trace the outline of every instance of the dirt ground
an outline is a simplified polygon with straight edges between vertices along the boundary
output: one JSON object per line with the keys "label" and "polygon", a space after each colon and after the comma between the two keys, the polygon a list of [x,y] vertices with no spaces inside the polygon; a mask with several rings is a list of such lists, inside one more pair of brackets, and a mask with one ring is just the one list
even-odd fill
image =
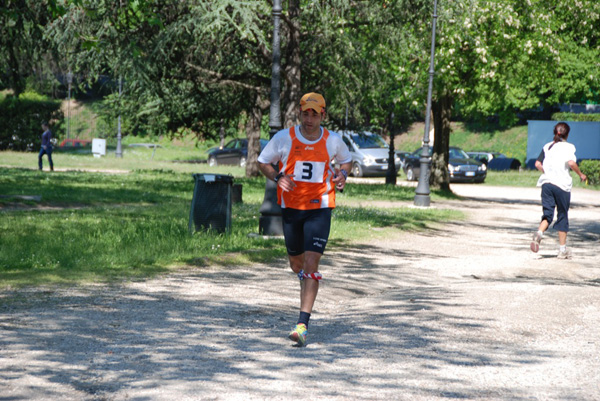
{"label": "dirt ground", "polygon": [[[11,400],[335,400],[600,400],[600,196],[594,191],[575,189],[572,197],[570,245],[574,256],[572,260],[557,260],[557,233],[549,230],[538,255],[529,251],[529,242],[540,218],[539,189],[490,187],[479,185],[453,185],[453,190],[465,200],[434,202],[431,207],[464,210],[468,220],[446,224],[424,232],[407,233],[326,252],[321,269],[324,277],[311,322],[308,347],[296,349],[285,336],[297,319],[298,285],[284,259],[271,265],[233,266],[225,268],[183,269],[160,278],[116,285],[33,289],[0,292],[0,401]],[[380,204],[389,207],[410,204]]]}

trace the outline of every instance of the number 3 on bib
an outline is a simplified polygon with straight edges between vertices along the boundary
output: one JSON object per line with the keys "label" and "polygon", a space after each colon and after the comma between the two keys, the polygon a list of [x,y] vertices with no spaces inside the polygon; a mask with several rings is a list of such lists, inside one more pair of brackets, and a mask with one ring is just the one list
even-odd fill
{"label": "number 3 on bib", "polygon": [[294,169],[294,180],[297,181],[313,183],[322,183],[325,169],[325,162],[305,161],[296,161]]}

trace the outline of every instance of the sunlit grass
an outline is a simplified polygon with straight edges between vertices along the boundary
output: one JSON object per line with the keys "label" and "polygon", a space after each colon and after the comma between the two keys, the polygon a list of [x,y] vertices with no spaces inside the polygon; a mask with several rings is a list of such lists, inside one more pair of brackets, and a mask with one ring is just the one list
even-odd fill
{"label": "sunlit grass", "polygon": [[[264,196],[265,178],[234,178],[243,188],[243,202],[232,205],[232,225],[230,235],[200,232],[191,235],[188,230],[189,216],[194,184],[191,174],[167,170],[150,170],[140,169],[124,174],[107,174],[83,172],[42,172],[21,168],[0,168],[0,193],[7,197],[0,198],[0,287],[6,287],[43,284],[95,282],[143,278],[184,266],[198,268],[210,264],[247,264],[270,261],[285,257],[285,247],[282,239],[266,239],[257,235],[259,211]],[[461,217],[458,212],[402,208],[382,209],[340,206],[334,213],[330,246],[335,247],[344,243],[385,236],[403,230],[425,229],[428,225]],[[379,200],[411,200],[414,194],[401,188],[387,188],[382,185],[352,185],[343,196]],[[22,201],[19,196],[41,195],[41,201]]]}

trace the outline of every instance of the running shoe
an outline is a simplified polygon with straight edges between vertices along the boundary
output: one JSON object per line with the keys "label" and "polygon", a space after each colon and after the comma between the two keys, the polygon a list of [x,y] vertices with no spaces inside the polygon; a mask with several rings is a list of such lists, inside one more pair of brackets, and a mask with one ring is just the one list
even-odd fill
{"label": "running shoe", "polygon": [[289,339],[296,342],[298,346],[303,347],[301,346],[305,346],[306,342],[307,334],[307,328],[305,324],[304,323],[300,323],[296,325],[295,329],[290,332],[288,336]]}
{"label": "running shoe", "polygon": [[540,245],[542,238],[542,236],[537,230],[533,237],[533,239],[530,245],[531,250],[535,253],[537,253],[539,250]]}
{"label": "running shoe", "polygon": [[564,252],[559,250],[559,252],[557,256],[558,259],[571,259],[572,257],[571,250],[566,248]]}

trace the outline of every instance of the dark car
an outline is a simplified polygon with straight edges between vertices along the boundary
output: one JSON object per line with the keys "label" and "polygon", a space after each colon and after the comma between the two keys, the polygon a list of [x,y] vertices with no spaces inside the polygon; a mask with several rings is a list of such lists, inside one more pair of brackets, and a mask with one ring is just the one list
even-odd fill
{"label": "dark car", "polygon": [[521,170],[521,162],[517,159],[508,157],[502,153],[496,152],[475,151],[473,152],[466,152],[469,156],[486,164],[489,170],[503,171],[510,170]]}
{"label": "dark car", "polygon": [[411,153],[412,152],[400,151],[396,151],[396,155],[399,157],[401,165],[401,169],[404,170],[404,168],[406,157],[410,155]]}
{"label": "dark car", "polygon": [[[455,147],[450,147],[449,152],[449,158],[448,169],[450,177],[450,182],[475,182],[479,183],[484,182],[487,174],[487,169],[486,164],[469,157],[462,149]],[[420,160],[422,149],[421,147],[414,152],[406,156],[405,160],[404,171],[409,181],[413,181],[418,180],[420,169]],[[429,157],[431,157],[432,149],[430,146],[429,151]]]}
{"label": "dark car", "polygon": [[[221,148],[214,148],[208,151],[208,160],[207,162],[209,166],[226,165],[237,165],[245,168],[247,157],[248,140],[243,138],[230,140],[226,145]],[[260,139],[261,152],[269,141],[266,139]]]}

